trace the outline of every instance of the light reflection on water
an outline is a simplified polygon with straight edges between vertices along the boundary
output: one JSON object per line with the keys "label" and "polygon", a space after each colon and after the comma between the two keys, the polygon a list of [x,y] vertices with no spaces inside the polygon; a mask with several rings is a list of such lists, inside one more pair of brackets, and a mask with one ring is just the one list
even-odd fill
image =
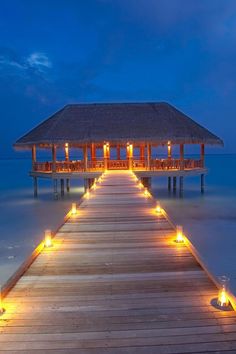
{"label": "light reflection on water", "polygon": [[50,181],[39,181],[39,198],[35,200],[32,196],[32,180],[28,176],[28,171],[30,168],[30,160],[2,160],[1,165],[4,170],[5,178],[1,180],[0,189],[0,269],[0,284],[5,283],[8,278],[15,272],[20,265],[39,243],[43,237],[45,228],[56,229],[60,224],[71,206],[72,201],[78,201],[83,192],[82,181],[76,181],[72,182],[71,192],[65,195],[64,199],[60,199],[55,202],[52,197],[52,186]]}
{"label": "light reflection on water", "polygon": [[216,276],[224,274],[230,276],[230,287],[236,295],[236,260],[235,256],[236,242],[236,185],[235,181],[236,163],[236,155],[215,155],[207,157],[206,162],[210,169],[210,173],[206,178],[206,187],[205,194],[201,196],[200,189],[200,177],[186,179],[184,187],[184,198],[180,199],[177,192],[176,195],[168,193],[166,181],[154,180],[153,187],[153,191],[156,197],[161,200],[162,204],[175,222],[183,225],[188,237],[196,247],[202,258],[212,273]]}
{"label": "light reflection on water", "polygon": [[[236,155],[213,155],[207,157],[206,162],[211,171],[206,180],[206,191],[204,195],[200,195],[200,178],[187,178],[184,185],[184,199],[179,199],[177,191],[176,195],[167,193],[167,179],[153,179],[153,192],[172,217],[176,223],[183,225],[187,235],[197,248],[203,259],[212,272],[216,275],[227,274],[231,279],[231,286],[236,294],[236,262],[235,258],[236,240],[236,185],[235,181],[236,161]],[[5,160],[0,163],[6,175],[0,185],[0,206],[1,210],[0,217],[0,282],[5,282],[13,273],[41,240],[45,229],[49,228],[54,229],[58,226],[70,207],[72,201],[78,200],[83,192],[82,180],[73,182],[71,193],[65,195],[64,200],[54,201],[52,197],[52,187],[50,181],[39,181],[39,199],[32,198],[32,182],[28,175],[28,171],[30,167],[30,160]]]}

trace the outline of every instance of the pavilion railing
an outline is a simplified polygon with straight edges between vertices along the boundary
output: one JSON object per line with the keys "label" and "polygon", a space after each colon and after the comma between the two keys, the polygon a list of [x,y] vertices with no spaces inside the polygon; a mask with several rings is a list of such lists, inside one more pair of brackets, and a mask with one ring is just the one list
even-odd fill
{"label": "pavilion railing", "polygon": [[118,169],[116,170],[128,169],[129,167],[129,161],[127,160],[108,160],[107,163],[107,168],[110,169]]}
{"label": "pavilion railing", "polygon": [[[106,161],[107,169],[112,169],[116,170],[129,169],[131,166],[133,170],[149,170],[156,171],[175,170],[179,170],[183,169],[186,170],[190,169],[203,168],[203,160],[186,159],[182,161],[179,159],[152,159],[148,165],[147,160],[132,160],[131,165],[129,160],[108,160]],[[36,172],[42,172],[49,173],[53,171],[58,172],[74,172],[95,171],[103,171],[105,168],[105,163],[103,159],[99,160],[98,159],[93,161],[88,161],[85,169],[85,162],[80,160],[76,161],[57,161],[54,166],[52,162],[35,162],[33,169]]]}
{"label": "pavilion railing", "polygon": [[189,159],[185,159],[182,161],[179,159],[157,159],[155,160],[151,160],[150,167],[151,170],[175,170],[188,169],[203,168],[203,161],[201,160]]}

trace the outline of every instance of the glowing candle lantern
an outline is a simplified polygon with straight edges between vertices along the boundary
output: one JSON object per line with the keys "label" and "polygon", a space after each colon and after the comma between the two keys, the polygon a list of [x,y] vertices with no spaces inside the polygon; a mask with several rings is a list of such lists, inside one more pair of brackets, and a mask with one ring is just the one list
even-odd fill
{"label": "glowing candle lantern", "polygon": [[179,225],[177,226],[176,227],[176,237],[175,242],[178,243],[183,243],[184,241],[183,231],[183,227]]}
{"label": "glowing candle lantern", "polygon": [[157,202],[156,208],[156,212],[157,214],[161,214],[162,210],[161,205],[160,207],[160,202]]}
{"label": "glowing candle lantern", "polygon": [[77,213],[77,208],[76,203],[72,203],[71,213],[72,215],[76,215]]}
{"label": "glowing candle lantern", "polygon": [[90,197],[90,193],[89,188],[86,193],[86,197],[89,198]]}
{"label": "glowing candle lantern", "polygon": [[141,189],[143,186],[141,182],[139,182],[139,188]]}
{"label": "glowing candle lantern", "polygon": [[52,239],[52,235],[51,230],[45,230],[45,238],[44,245],[47,249],[48,248],[53,246]]}
{"label": "glowing candle lantern", "polygon": [[2,301],[1,288],[0,289],[0,315],[4,313],[5,309],[3,307]]}
{"label": "glowing candle lantern", "polygon": [[144,196],[147,197],[151,196],[150,195],[149,191],[148,191],[146,187],[144,191]]}
{"label": "glowing candle lantern", "polygon": [[229,299],[227,295],[227,293],[229,282],[229,278],[226,276],[220,276],[219,279],[220,288],[219,290],[217,302],[218,306],[222,307],[223,308],[229,306]]}

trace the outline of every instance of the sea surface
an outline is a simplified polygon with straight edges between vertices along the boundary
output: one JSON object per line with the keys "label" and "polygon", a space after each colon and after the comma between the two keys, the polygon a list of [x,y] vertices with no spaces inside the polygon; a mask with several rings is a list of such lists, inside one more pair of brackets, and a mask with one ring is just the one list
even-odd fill
{"label": "sea surface", "polygon": [[[230,288],[236,295],[236,182],[235,178],[236,168],[236,155],[206,155],[206,164],[209,169],[209,173],[206,178],[206,188],[203,196],[200,192],[200,177],[188,177],[184,182],[184,197],[179,199],[178,192],[174,194],[167,191],[167,180],[162,178],[153,179],[152,187],[153,193],[175,222],[182,225],[187,236],[197,249],[208,268],[215,276],[226,275],[230,277]],[[28,174],[30,167],[31,161],[26,159],[1,160],[2,175],[0,187],[0,283],[4,284],[43,238],[44,230],[48,228],[54,230],[62,223],[64,217],[69,210],[72,201],[78,201],[83,193],[83,180],[74,181],[70,193],[65,195],[64,199],[53,201],[51,181],[39,181],[39,199],[34,199],[32,195],[32,181]]]}

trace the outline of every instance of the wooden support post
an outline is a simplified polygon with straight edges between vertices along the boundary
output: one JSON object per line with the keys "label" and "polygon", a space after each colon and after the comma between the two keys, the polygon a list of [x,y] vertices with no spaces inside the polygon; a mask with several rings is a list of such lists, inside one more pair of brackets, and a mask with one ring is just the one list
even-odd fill
{"label": "wooden support post", "polygon": [[33,177],[33,181],[34,191],[34,198],[37,198],[38,196],[38,184],[37,177]]}
{"label": "wooden support post", "polygon": [[147,189],[151,189],[151,177],[141,177],[140,179],[144,187],[149,188]]}
{"label": "wooden support post", "polygon": [[65,161],[69,161],[69,145],[67,142],[65,145]]}
{"label": "wooden support post", "polygon": [[142,144],[140,146],[140,160],[143,161],[145,160],[145,146],[146,145]]}
{"label": "wooden support post", "polygon": [[84,170],[87,171],[88,165],[88,157],[87,150],[87,146],[86,144],[83,148],[83,156],[84,166]]}
{"label": "wooden support post", "polygon": [[151,146],[148,142],[147,144],[147,169],[150,170],[151,168]]}
{"label": "wooden support post", "polygon": [[203,144],[201,144],[201,164],[202,166],[200,167],[204,168],[205,166],[205,145]]}
{"label": "wooden support post", "polygon": [[171,159],[172,155],[172,146],[170,141],[169,140],[167,145],[168,153],[168,159]]}
{"label": "wooden support post", "polygon": [[91,143],[91,159],[92,161],[96,161],[96,148],[94,143]]}
{"label": "wooden support post", "polygon": [[89,189],[89,179],[88,178],[84,178],[84,192],[86,193]]}
{"label": "wooden support post", "polygon": [[104,164],[104,170],[107,170],[108,168],[108,162],[110,155],[110,150],[109,143],[105,143],[103,144],[103,148]]}
{"label": "wooden support post", "polygon": [[61,195],[63,198],[64,195],[64,191],[65,193],[64,188],[64,179],[62,179],[60,180],[61,188]]}
{"label": "wooden support post", "polygon": [[58,198],[58,192],[57,188],[58,182],[57,184],[57,179],[53,179],[53,184],[54,198],[56,201]]}
{"label": "wooden support post", "polygon": [[127,150],[128,166],[129,170],[132,170],[133,166],[133,144],[128,143],[127,146]]}
{"label": "wooden support post", "polygon": [[32,171],[35,171],[36,157],[36,145],[33,145],[32,150]]}
{"label": "wooden support post", "polygon": [[201,193],[203,194],[205,190],[205,175],[203,174],[202,173],[200,178],[201,182]]}
{"label": "wooden support post", "polygon": [[56,146],[54,143],[52,146],[52,172],[56,172]]}
{"label": "wooden support post", "polygon": [[66,189],[69,194],[70,191],[70,180],[68,177],[66,180]]}
{"label": "wooden support post", "polygon": [[173,192],[176,192],[177,178],[175,175],[173,178]]}
{"label": "wooden support post", "polygon": [[168,191],[171,191],[171,177],[168,177]]}
{"label": "wooden support post", "polygon": [[117,148],[117,160],[120,160],[121,158],[120,150],[120,146],[118,143]]}
{"label": "wooden support post", "polygon": [[179,178],[179,192],[181,198],[183,195],[183,186],[184,178],[185,177],[181,176]]}
{"label": "wooden support post", "polygon": [[180,144],[180,170],[184,170],[184,144]]}

